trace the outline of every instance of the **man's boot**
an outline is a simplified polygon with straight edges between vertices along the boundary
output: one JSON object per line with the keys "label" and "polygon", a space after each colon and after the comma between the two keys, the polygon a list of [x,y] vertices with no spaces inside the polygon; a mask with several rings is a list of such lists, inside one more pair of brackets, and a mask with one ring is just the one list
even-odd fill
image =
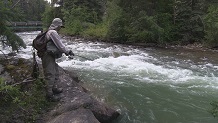
{"label": "man's boot", "polygon": [[63,88],[58,88],[57,85],[54,85],[52,89],[52,90],[54,94],[58,94],[63,92]]}
{"label": "man's boot", "polygon": [[54,95],[52,90],[50,88],[48,91],[47,89],[46,97],[48,101],[55,102],[60,101],[61,97],[60,99],[60,96]]}

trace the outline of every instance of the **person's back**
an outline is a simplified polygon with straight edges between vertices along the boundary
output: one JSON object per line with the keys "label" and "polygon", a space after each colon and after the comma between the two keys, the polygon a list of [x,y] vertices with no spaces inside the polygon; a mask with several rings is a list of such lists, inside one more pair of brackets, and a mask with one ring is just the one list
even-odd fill
{"label": "person's back", "polygon": [[[60,37],[57,32],[56,30],[48,30],[47,34],[46,35],[47,39],[50,40],[52,40],[47,43],[47,47],[45,48],[47,48],[47,52],[50,52],[54,54],[55,58],[60,58],[61,57],[63,52],[60,51],[56,45],[57,44],[59,46],[60,46],[60,42],[61,44],[59,37]],[[54,43],[55,41],[56,43],[56,44]],[[62,43],[61,45],[63,45]]]}

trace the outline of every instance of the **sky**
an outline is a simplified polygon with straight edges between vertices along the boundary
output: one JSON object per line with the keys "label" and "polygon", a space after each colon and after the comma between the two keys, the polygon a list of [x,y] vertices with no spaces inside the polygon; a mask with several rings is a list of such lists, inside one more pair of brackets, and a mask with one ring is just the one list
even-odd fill
{"label": "sky", "polygon": [[[55,4],[54,7],[59,7],[61,5]],[[51,3],[51,0],[44,0],[47,1],[50,3]]]}
{"label": "sky", "polygon": [[47,1],[50,3],[51,3],[51,0],[44,0]]}

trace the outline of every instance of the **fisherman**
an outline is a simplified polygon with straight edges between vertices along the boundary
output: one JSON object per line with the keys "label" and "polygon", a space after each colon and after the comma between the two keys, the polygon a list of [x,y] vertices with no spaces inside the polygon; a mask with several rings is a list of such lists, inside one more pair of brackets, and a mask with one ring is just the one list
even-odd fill
{"label": "fisherman", "polygon": [[60,37],[58,33],[59,31],[63,26],[62,20],[59,18],[55,18],[49,28],[47,34],[46,32],[46,37],[49,41],[50,40],[47,44],[47,49],[46,51],[41,58],[42,62],[43,70],[46,82],[46,96],[49,101],[59,101],[61,96],[57,95],[63,92],[63,89],[60,87],[58,87],[57,82],[59,82],[59,77],[58,64],[56,63],[56,59],[62,57],[63,52],[66,55],[74,56],[74,53],[70,50],[67,49],[62,42]]}

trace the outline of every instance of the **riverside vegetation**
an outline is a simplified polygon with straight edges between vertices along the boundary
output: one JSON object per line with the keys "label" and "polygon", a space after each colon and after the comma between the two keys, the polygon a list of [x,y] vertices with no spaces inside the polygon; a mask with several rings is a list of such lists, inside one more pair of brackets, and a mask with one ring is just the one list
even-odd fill
{"label": "riverside vegetation", "polygon": [[92,0],[88,1],[82,0],[83,1],[73,0],[66,0],[60,3],[60,7],[53,7],[47,8],[43,16],[43,21],[47,27],[53,16],[58,16],[64,19],[66,28],[62,30],[64,34],[74,35],[104,40],[110,42],[114,42],[127,44],[131,43],[132,44],[138,43],[142,44],[169,45],[185,45],[195,43],[200,43],[211,48],[217,46],[217,40],[218,32],[217,34],[218,25],[217,21],[218,5],[215,0],[159,0],[155,1],[149,0],[140,0],[136,1],[132,0]]}
{"label": "riverside vegetation", "polygon": [[[54,0],[49,4],[41,0],[31,0],[33,2],[12,0],[4,0],[0,2],[0,12],[1,16],[0,21],[0,36],[7,36],[7,45],[11,46],[13,50],[19,51],[19,47],[25,47],[25,45],[20,38],[15,35],[5,24],[9,21],[39,20],[42,18],[45,28],[48,27],[51,21],[55,17],[59,17],[64,19],[66,28],[62,30],[62,33],[74,36],[79,36],[103,40],[109,42],[114,42],[128,44],[142,44],[147,45],[151,44],[164,46],[167,45],[184,45],[196,43],[202,44],[207,47],[217,47],[218,41],[218,4],[216,0],[159,0],[155,1],[149,0],[140,0],[136,1],[132,0],[91,0],[87,1],[83,0],[61,0],[58,2]],[[5,80],[1,79],[1,85],[0,89],[1,95],[5,95],[5,96],[1,103],[7,106],[20,105],[16,108],[28,106],[35,98],[25,97],[26,101],[20,99],[21,96],[25,96],[27,92],[20,91],[21,86],[13,87],[10,85],[5,85]],[[212,112],[213,116],[217,117],[218,113],[218,106],[216,101],[211,103],[214,108]],[[42,85],[33,85],[33,86],[38,94],[37,88]],[[40,109],[42,103],[32,107],[39,107],[35,109]],[[8,66],[8,70],[14,68],[14,66]],[[32,116],[26,119],[34,119],[33,114]],[[43,98],[40,98],[42,102],[46,104]],[[4,115],[9,117],[11,115]]]}
{"label": "riverside vegetation", "polygon": [[[0,82],[0,122],[3,123],[11,122],[22,123],[45,123],[47,122],[52,123],[56,123],[65,122],[67,123],[72,121],[80,123],[88,122],[93,123],[109,123],[118,118],[120,114],[119,112],[94,98],[88,93],[88,90],[83,87],[75,73],[67,71],[60,67],[59,68],[60,76],[61,80],[57,84],[65,89],[60,95],[63,98],[58,102],[48,102],[45,95],[46,95],[45,83],[42,78],[41,71],[39,79],[34,79],[32,76],[33,66],[31,61],[26,59],[20,58],[7,57],[7,59],[3,59],[0,55],[0,77],[6,79]],[[42,70],[41,64],[40,66],[40,70]]]}
{"label": "riverside vegetation", "polygon": [[41,79],[35,80],[31,79],[32,64],[29,60],[12,58],[14,59],[5,59],[2,55],[0,58],[0,66],[1,75],[0,75],[2,79],[0,81],[0,116],[1,122],[34,122],[40,118],[40,115],[51,107],[52,103],[48,102],[45,97],[44,83]]}

